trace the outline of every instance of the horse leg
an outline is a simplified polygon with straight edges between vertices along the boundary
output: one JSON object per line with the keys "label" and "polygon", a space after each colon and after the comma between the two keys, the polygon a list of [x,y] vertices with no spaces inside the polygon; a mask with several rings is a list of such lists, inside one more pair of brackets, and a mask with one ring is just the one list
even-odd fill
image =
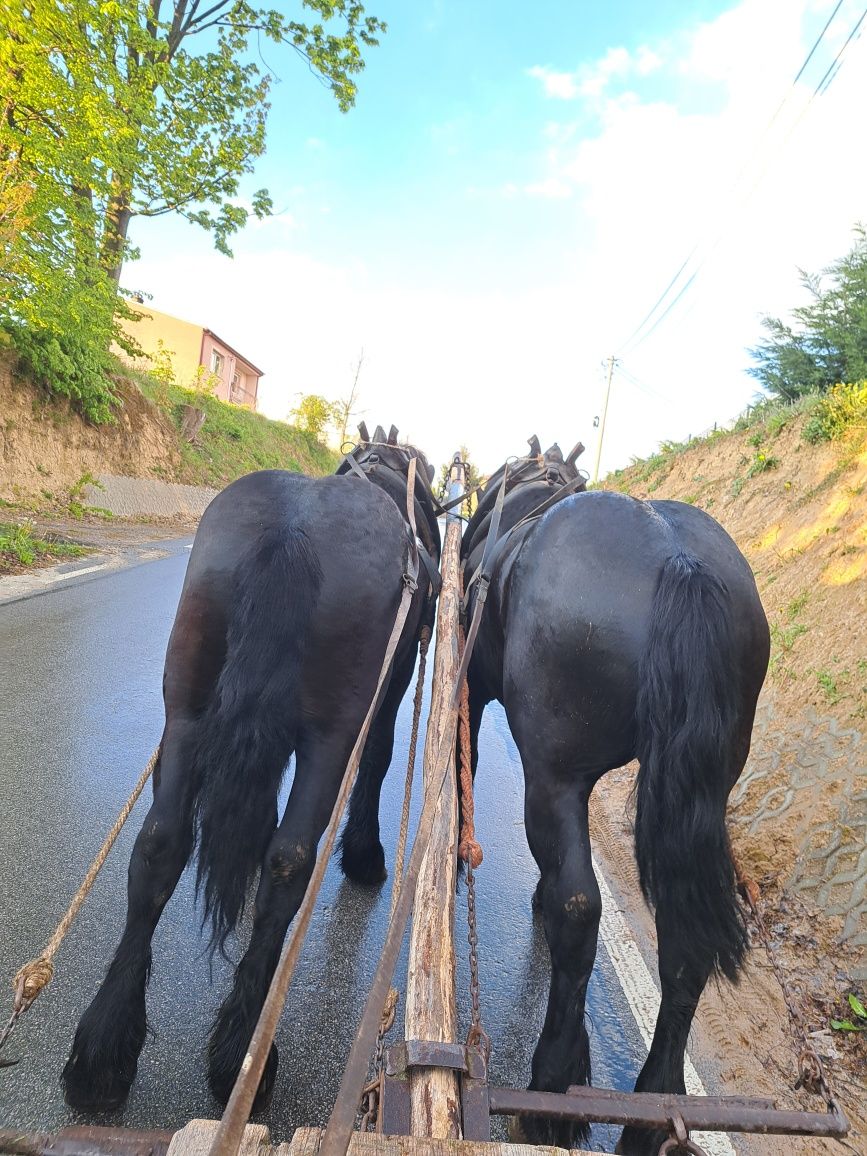
{"label": "horse leg", "polygon": [[194,806],[198,785],[191,771],[201,736],[201,714],[210,697],[224,659],[226,624],[220,593],[212,582],[207,590],[193,582],[182,596],[167,651],[163,689],[166,717],[159,758],[153,773],[153,802],[134,845],[128,872],[128,906],[124,933],[105,978],[90,1006],[80,1020],[62,1079],[68,1104],[81,1111],[110,1111],[120,1106],[128,1096],[146,1034],[145,990],[150,973],[152,936],[163,911],[192,852],[194,841]]}
{"label": "horse leg", "polygon": [[[698,1002],[712,970],[710,958],[703,966],[686,957],[681,949],[682,928],[671,922],[662,898],[655,914],[659,951],[659,967],[662,997],[650,1051],[635,1085],[635,1091],[685,1093],[683,1065],[689,1032]],[[655,1156],[667,1134],[628,1126],[622,1134],[615,1151],[633,1156]]]}
{"label": "horse leg", "polygon": [[[254,924],[250,943],[235,973],[233,988],[218,1011],[208,1044],[208,1078],[212,1093],[225,1104],[239,1072],[280,955],[287,929],[300,906],[315,865],[318,842],[328,822],[358,727],[352,726],[349,735],[311,738],[302,732],[296,747],[296,772],[284,815],[266,850],[256,897]],[[258,1109],[268,1104],[276,1076],[278,1063],[277,1048],[272,1045],[254,1105]]]}
{"label": "horse leg", "polygon": [[151,940],[160,917],[191,854],[194,840],[193,810],[194,791],[187,772],[196,735],[195,719],[175,716],[165,727],[158,767],[154,773],[154,800],[134,845],[128,873],[128,909],[124,932],[108,972],[92,1003],[81,1018],[62,1077],[67,1102],[78,1111],[111,1111],[121,1106],[129,1094],[146,1034],[145,991],[151,967]]}
{"label": "horse leg", "polygon": [[[533,1057],[530,1089],[563,1092],[572,1084],[590,1084],[589,1042],[584,1020],[586,991],[595,956],[602,901],[592,866],[588,824],[588,801],[592,782],[577,785],[554,776],[539,777],[536,771],[526,775],[525,821],[530,848],[541,871],[541,911],[552,964],[551,984],[545,1023]],[[588,1126],[525,1116],[520,1121],[529,1142],[572,1148],[589,1134]]]}
{"label": "horse leg", "polygon": [[[672,901],[674,886],[663,882],[658,890],[655,920],[657,933],[661,1002],[649,1053],[636,1082],[635,1091],[685,1093],[684,1059],[689,1033],[698,1003],[708,980],[714,969],[713,944],[689,931]],[[624,1129],[616,1150],[631,1156],[655,1156],[666,1137],[666,1133],[628,1127]],[[748,727],[740,737],[736,760],[737,772],[730,779],[730,785],[734,785],[747,759],[750,732]]]}
{"label": "horse leg", "polygon": [[408,655],[394,669],[383,700],[369,732],[348,807],[348,817],[340,840],[341,867],[346,877],[360,884],[373,886],[387,879],[384,851],[380,840],[379,813],[381,788],[392,758],[396,716],[413,674],[417,649],[414,644]]}

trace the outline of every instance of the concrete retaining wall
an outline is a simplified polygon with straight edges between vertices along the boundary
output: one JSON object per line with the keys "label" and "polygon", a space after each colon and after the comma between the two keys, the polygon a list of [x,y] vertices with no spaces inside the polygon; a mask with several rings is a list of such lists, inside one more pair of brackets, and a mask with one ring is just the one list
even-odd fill
{"label": "concrete retaining wall", "polygon": [[105,474],[98,477],[100,486],[89,485],[84,488],[83,499],[84,504],[105,509],[119,517],[153,516],[158,517],[193,519],[200,517],[218,491],[207,487],[199,487],[166,482]]}

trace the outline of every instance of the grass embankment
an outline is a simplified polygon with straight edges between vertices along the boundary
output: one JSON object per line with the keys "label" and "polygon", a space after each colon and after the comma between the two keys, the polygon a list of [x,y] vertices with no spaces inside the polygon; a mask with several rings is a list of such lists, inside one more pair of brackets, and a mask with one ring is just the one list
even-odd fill
{"label": "grass embankment", "polygon": [[[122,374],[135,383],[147,399],[165,414],[178,432],[178,446],[182,462],[181,470],[164,474],[167,480],[220,488],[244,474],[261,469],[278,468],[316,475],[332,473],[340,457],[309,433],[284,422],[270,419],[244,408],[223,401],[205,392],[163,383],[148,374],[123,369]],[[184,411],[188,405],[205,412],[205,421],[193,443],[180,436]]]}
{"label": "grass embankment", "polygon": [[55,539],[36,537],[33,526],[25,522],[20,524],[0,522],[0,574],[17,573],[31,566],[40,566],[55,561],[84,556],[90,552],[86,547],[59,541]]}
{"label": "grass embankment", "polygon": [[765,402],[740,418],[732,427],[686,443],[665,442],[657,453],[609,476],[603,485],[638,497],[675,499],[704,508],[730,532],[752,566],[771,627],[772,650],[768,679],[787,715],[809,704],[848,725],[867,718],[867,651],[864,622],[867,597],[867,382],[836,387],[825,396],[810,395],[789,406]]}

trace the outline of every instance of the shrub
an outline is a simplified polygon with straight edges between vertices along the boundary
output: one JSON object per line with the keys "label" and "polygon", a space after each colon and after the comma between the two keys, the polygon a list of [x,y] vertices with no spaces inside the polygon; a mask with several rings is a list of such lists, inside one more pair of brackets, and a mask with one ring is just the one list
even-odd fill
{"label": "shrub", "polygon": [[867,426],[867,380],[857,383],[835,385],[823,399],[818,402],[811,417],[805,424],[803,432],[804,439],[811,444],[839,438],[850,428],[857,426]]}

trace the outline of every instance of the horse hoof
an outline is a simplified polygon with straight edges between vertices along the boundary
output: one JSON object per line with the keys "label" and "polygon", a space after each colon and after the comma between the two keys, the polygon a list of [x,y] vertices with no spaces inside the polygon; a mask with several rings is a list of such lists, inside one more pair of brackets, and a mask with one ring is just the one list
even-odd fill
{"label": "horse hoof", "polygon": [[[245,1053],[236,1053],[229,1057],[212,1047],[209,1049],[208,1064],[208,1082],[213,1095],[224,1106],[228,1101],[240,1070]],[[265,1110],[269,1106],[276,1080],[279,1063],[279,1055],[276,1046],[272,1044],[254,1100],[252,1111],[257,1112]]]}
{"label": "horse hoof", "polygon": [[114,1067],[98,1067],[86,1061],[83,1053],[73,1050],[64,1068],[61,1078],[66,1103],[77,1112],[88,1114],[108,1113],[119,1110],[126,1102],[136,1072],[125,1074]]}
{"label": "horse hoof", "polygon": [[554,1120],[536,1116],[512,1117],[509,1124],[509,1139],[512,1143],[550,1146],[568,1149],[577,1149],[579,1145],[588,1141],[590,1133],[589,1124]]}
{"label": "horse hoof", "polygon": [[387,879],[388,875],[385,865],[385,856],[381,843],[362,848],[344,841],[341,850],[341,867],[345,876],[353,882],[366,886],[378,886]]}
{"label": "horse hoof", "polygon": [[615,1148],[615,1152],[621,1156],[656,1156],[661,1146],[667,1137],[664,1132],[652,1132],[646,1129],[625,1127]]}

